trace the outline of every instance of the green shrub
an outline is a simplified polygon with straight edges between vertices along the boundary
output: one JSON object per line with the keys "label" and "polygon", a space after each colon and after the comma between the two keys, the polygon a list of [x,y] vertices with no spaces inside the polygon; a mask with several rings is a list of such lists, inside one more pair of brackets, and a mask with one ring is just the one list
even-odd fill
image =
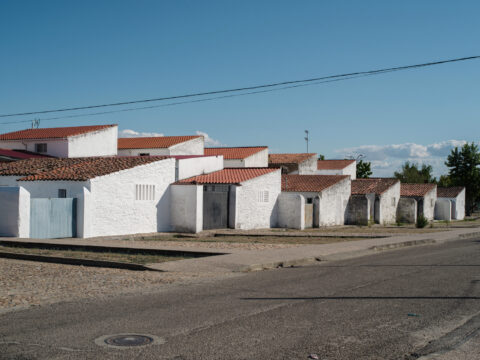
{"label": "green shrub", "polygon": [[426,219],[423,215],[419,215],[416,222],[416,227],[419,228],[424,228],[428,223],[428,219]]}

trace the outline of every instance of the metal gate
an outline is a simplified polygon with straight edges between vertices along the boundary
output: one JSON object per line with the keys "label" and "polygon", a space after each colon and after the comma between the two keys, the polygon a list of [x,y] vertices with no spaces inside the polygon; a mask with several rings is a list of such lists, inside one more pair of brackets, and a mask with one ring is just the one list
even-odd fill
{"label": "metal gate", "polygon": [[228,228],[229,202],[229,185],[204,185],[203,202],[203,230],[212,229]]}
{"label": "metal gate", "polygon": [[76,237],[76,198],[32,198],[30,208],[30,238],[53,238]]}

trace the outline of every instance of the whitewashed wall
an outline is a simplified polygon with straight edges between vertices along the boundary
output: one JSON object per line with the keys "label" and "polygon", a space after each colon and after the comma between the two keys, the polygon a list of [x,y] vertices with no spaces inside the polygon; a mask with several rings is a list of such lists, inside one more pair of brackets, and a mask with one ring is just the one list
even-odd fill
{"label": "whitewashed wall", "polygon": [[35,152],[35,144],[40,143],[47,143],[47,152],[43,154],[59,157],[68,157],[68,143],[66,139],[51,139],[47,140],[41,139],[37,140],[29,139],[30,140],[6,141],[0,141],[0,148],[24,150]]}
{"label": "whitewashed wall", "polygon": [[379,196],[380,206],[380,210],[379,223],[384,225],[396,223],[397,208],[400,197],[400,181],[392,186],[387,190]]}
{"label": "whitewashed wall", "polygon": [[268,167],[268,148],[265,149],[260,151],[246,158],[244,162],[245,163],[244,167]]}
{"label": "whitewashed wall", "polygon": [[424,198],[423,209],[423,216],[429,220],[433,220],[434,218],[434,213],[435,203],[437,199],[436,190],[436,186],[435,188],[426,194]]}
{"label": "whitewashed wall", "polygon": [[[281,192],[281,174],[279,170],[273,172],[244,182],[236,188],[236,203],[235,228],[240,229],[254,229],[274,227],[277,223],[277,199]],[[259,202],[259,191],[268,191],[269,195],[269,202]]]}
{"label": "whitewashed wall", "polygon": [[203,227],[203,186],[199,185],[171,185],[171,222],[173,231],[182,232],[189,232],[196,233],[202,231]]}
{"label": "whitewashed wall", "polygon": [[[171,230],[170,213],[170,194],[169,185],[175,181],[175,159],[165,159],[108,175],[95,178],[89,181],[92,201],[92,217],[91,236],[118,235],[164,231]],[[155,200],[135,200],[135,187],[137,185],[155,185]]]}
{"label": "whitewashed wall", "polygon": [[342,169],[317,169],[316,174],[321,175],[348,175],[350,176],[352,180],[356,179],[356,164],[355,162]]}
{"label": "whitewashed wall", "polygon": [[65,189],[67,192],[67,197],[77,197],[83,195],[83,187],[89,188],[89,182],[79,181],[18,181],[16,186],[21,186],[25,188],[30,194],[31,198],[58,198],[58,189]]}
{"label": "whitewashed wall", "polygon": [[317,174],[318,169],[317,168],[317,156],[313,156],[300,164],[299,163],[298,174],[303,175],[312,175]]}
{"label": "whitewashed wall", "polygon": [[170,147],[170,155],[204,155],[204,137],[200,137],[178,144],[174,145]]}
{"label": "whitewashed wall", "polygon": [[18,237],[25,238],[29,238],[30,216],[30,197],[28,192],[22,187],[0,187],[0,236]]}
{"label": "whitewashed wall", "polygon": [[223,156],[206,156],[204,157],[200,157],[181,159],[177,159],[178,176],[177,180],[185,179],[190,177],[209,173],[223,169]]}
{"label": "whitewashed wall", "polygon": [[224,168],[242,168],[246,167],[245,161],[242,159],[224,159]]}
{"label": "whitewashed wall", "polygon": [[305,227],[305,198],[301,194],[288,192],[282,192],[278,198],[278,221],[277,226],[281,228],[286,228],[303,230]]}
{"label": "whitewashed wall", "polygon": [[19,186],[19,184],[16,180],[25,176],[0,176],[0,186]]}
{"label": "whitewashed wall", "polygon": [[434,212],[434,216],[435,220],[444,220],[448,221],[452,220],[452,201],[446,198],[438,198],[435,204]]}
{"label": "whitewashed wall", "polygon": [[[439,196],[438,200],[442,199],[446,199],[451,201],[452,203],[452,219],[459,220],[463,220],[465,217],[465,189],[464,189],[456,196],[458,197],[450,198],[440,198]],[[1,183],[1,178],[0,180],[0,185]]]}
{"label": "whitewashed wall", "polygon": [[117,155],[117,150],[118,126],[112,126],[104,129],[70,137],[68,139],[68,157],[73,158],[78,157],[101,156],[113,156]]}

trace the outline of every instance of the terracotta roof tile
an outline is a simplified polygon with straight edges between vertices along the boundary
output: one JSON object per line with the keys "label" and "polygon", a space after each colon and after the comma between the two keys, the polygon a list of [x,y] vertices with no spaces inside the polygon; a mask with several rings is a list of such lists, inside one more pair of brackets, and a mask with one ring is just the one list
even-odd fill
{"label": "terracotta roof tile", "polygon": [[145,156],[143,157],[100,157],[78,158],[60,158],[30,159],[7,163],[0,163],[0,176],[25,176],[19,181],[52,180],[85,181],[96,177],[110,174],[116,172],[168,158],[163,156]]}
{"label": "terracotta roof tile", "polygon": [[425,184],[418,184],[402,183],[401,186],[401,196],[406,197],[423,197],[429,192],[435,189],[438,185],[429,183]]}
{"label": "terracotta roof tile", "polygon": [[172,136],[150,137],[142,137],[122,138],[118,138],[118,149],[139,149],[162,148],[168,148],[174,145],[188,141],[194,139],[202,137],[201,135],[196,135],[194,136]]}
{"label": "terracotta roof tile", "polygon": [[399,183],[399,180],[394,178],[370,178],[368,179],[360,179],[352,180],[352,195],[363,195],[373,193],[380,195],[386,191],[391,187],[397,183]]}
{"label": "terracotta roof tile", "polygon": [[457,197],[460,193],[461,191],[465,189],[465,187],[464,187],[458,186],[460,187],[437,187],[437,197],[452,198]]}
{"label": "terracotta roof tile", "polygon": [[264,168],[227,168],[222,170],[221,170],[207,174],[197,176],[178,181],[174,184],[239,184],[245,181],[250,180],[257,177],[278,171],[278,169]]}
{"label": "terracotta roof tile", "polygon": [[269,157],[269,164],[275,165],[286,164],[299,164],[313,157],[315,157],[318,155],[315,153],[288,153],[286,154],[270,154]]}
{"label": "terracotta roof tile", "polygon": [[338,170],[343,169],[352,164],[356,162],[355,160],[318,160],[317,163],[317,169],[320,170]]}
{"label": "terracotta roof tile", "polygon": [[39,158],[51,158],[51,156],[23,150],[18,150],[4,149],[0,148],[0,156],[8,157],[14,159],[20,159]]}
{"label": "terracotta roof tile", "polygon": [[87,126],[67,127],[47,128],[29,129],[23,130],[2,134],[0,134],[0,140],[12,140],[35,139],[44,139],[65,138],[78,135],[84,134],[90,132],[102,130],[111,127],[118,126],[116,125],[97,125],[93,126]]}
{"label": "terracotta roof tile", "polygon": [[257,147],[227,147],[209,148],[205,148],[204,153],[206,155],[212,156],[217,155],[223,155],[224,159],[244,159],[261,151],[269,148],[265,146],[259,146]]}
{"label": "terracotta roof tile", "polygon": [[291,192],[320,192],[346,179],[351,177],[347,175],[282,175],[282,191]]}

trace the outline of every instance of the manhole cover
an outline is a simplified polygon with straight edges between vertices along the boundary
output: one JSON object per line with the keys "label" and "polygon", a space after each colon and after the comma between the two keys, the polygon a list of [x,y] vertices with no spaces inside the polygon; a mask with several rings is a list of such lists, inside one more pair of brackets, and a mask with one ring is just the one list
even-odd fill
{"label": "manhole cover", "polygon": [[131,334],[129,335],[119,335],[108,338],[104,340],[106,344],[114,346],[141,346],[149,344],[153,342],[152,338],[148,336]]}
{"label": "manhole cover", "polygon": [[120,349],[126,349],[132,347],[144,346],[149,345],[156,345],[165,343],[164,339],[153,335],[139,334],[116,334],[114,335],[106,335],[98,338],[94,341],[97,345]]}

